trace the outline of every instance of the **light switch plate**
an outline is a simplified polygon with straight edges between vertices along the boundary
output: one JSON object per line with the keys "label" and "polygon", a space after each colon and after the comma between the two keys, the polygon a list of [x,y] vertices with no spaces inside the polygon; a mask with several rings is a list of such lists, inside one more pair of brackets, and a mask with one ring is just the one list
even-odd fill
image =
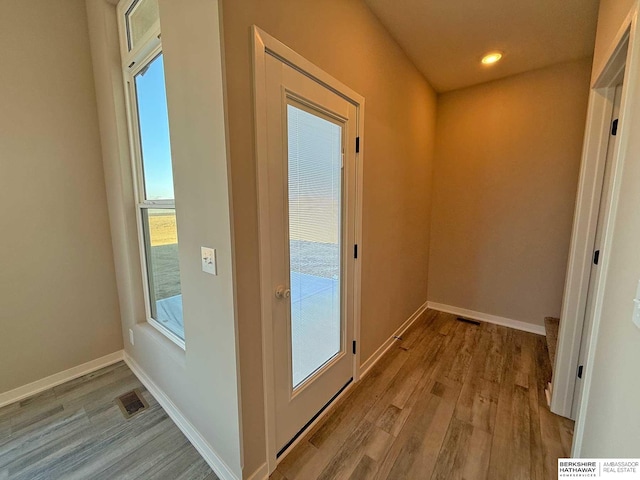
{"label": "light switch plate", "polygon": [[201,247],[202,271],[209,274],[213,275],[217,275],[216,260],[216,254],[215,249],[207,247]]}
{"label": "light switch plate", "polygon": [[640,281],[639,281],[636,294],[636,298],[633,300],[634,304],[633,315],[632,320],[636,327],[640,328]]}
{"label": "light switch plate", "polygon": [[640,328],[640,300],[634,300],[634,305],[633,322],[636,326],[636,327]]}

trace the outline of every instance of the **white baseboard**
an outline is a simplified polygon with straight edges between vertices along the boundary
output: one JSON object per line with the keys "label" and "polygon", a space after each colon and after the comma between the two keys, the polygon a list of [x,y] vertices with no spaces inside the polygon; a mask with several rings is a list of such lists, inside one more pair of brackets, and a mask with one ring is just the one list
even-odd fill
{"label": "white baseboard", "polygon": [[397,339],[396,337],[401,337],[404,332],[415,322],[428,307],[428,302],[426,302],[419,307],[417,311],[412,314],[377,350],[360,366],[360,379],[366,375],[374,365],[389,349]]}
{"label": "white baseboard", "polygon": [[123,360],[123,351],[121,350],[102,357],[47,377],[42,379],[0,394],[0,408],[7,405],[17,402],[47,390],[64,383],[95,371]]}
{"label": "white baseboard", "polygon": [[125,352],[124,359],[131,370],[158,402],[168,415],[219,477],[223,480],[240,480],[224,461],[220,458],[212,447],[200,433],[194,425],[188,420],[171,400],[151,379],[137,363],[134,359]]}
{"label": "white baseboard", "polygon": [[267,480],[269,475],[267,463],[264,463],[252,474],[246,479],[248,480]]}
{"label": "white baseboard", "polygon": [[447,305],[429,301],[427,304],[429,309],[435,310],[460,316],[471,319],[499,325],[519,330],[544,336],[546,334],[544,325],[537,325],[507,318]]}

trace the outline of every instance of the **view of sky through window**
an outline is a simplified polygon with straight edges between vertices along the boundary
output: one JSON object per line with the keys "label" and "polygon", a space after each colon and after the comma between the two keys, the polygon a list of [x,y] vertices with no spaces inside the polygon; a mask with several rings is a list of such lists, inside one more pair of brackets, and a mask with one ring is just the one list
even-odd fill
{"label": "view of sky through window", "polygon": [[163,61],[163,57],[161,53],[144,69],[136,75],[135,80],[144,174],[145,196],[146,200],[174,199],[169,131]]}

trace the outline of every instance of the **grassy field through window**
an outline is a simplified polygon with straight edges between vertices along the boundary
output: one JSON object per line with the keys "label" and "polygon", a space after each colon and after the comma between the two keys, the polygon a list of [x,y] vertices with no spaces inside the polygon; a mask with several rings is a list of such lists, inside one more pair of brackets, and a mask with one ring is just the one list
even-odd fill
{"label": "grassy field through window", "polygon": [[151,234],[151,247],[174,244],[177,244],[177,231],[175,210],[170,210],[166,212],[155,213],[159,211],[150,212],[149,219],[149,223]]}
{"label": "grassy field through window", "polygon": [[179,271],[177,230],[175,210],[149,210],[148,220],[151,249],[151,260],[156,297],[156,301],[181,294],[181,289]]}

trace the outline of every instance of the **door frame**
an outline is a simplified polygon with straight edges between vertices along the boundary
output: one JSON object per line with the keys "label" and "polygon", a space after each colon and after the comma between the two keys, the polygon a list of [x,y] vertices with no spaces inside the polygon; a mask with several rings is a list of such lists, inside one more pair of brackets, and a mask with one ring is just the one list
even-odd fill
{"label": "door frame", "polygon": [[[602,64],[595,67],[590,92],[584,143],[574,219],[563,301],[556,359],[553,377],[551,409],[554,413],[570,418],[575,397],[576,376],[585,319],[591,317],[591,325],[585,358],[582,401],[578,407],[576,430],[574,435],[572,456],[579,456],[582,440],[585,411],[593,368],[595,346],[601,318],[603,292],[606,281],[611,245],[611,227],[615,216],[629,131],[625,118],[632,107],[640,63],[640,38],[637,33],[638,7],[633,7],[618,31]],[[615,88],[622,80],[623,85],[619,118],[618,138],[612,160],[610,201],[604,218],[600,275],[592,293],[595,297],[591,309],[587,312],[587,301],[593,254],[609,139],[610,122],[612,117]]]}
{"label": "door frame", "polygon": [[[305,435],[300,435],[278,459],[275,432],[276,421],[275,408],[275,380],[273,359],[272,306],[274,299],[271,285],[270,229],[267,165],[268,147],[267,128],[266,63],[267,55],[271,55],[352,103],[357,109],[357,129],[359,140],[359,151],[356,155],[355,230],[355,241],[358,246],[358,256],[354,265],[353,305],[354,339],[358,347],[353,358],[353,382],[341,392],[337,398],[345,395],[360,378],[360,344],[361,281],[362,235],[362,190],[364,147],[364,115],[365,99],[360,95],[282,43],[253,24],[252,28],[255,136],[257,170],[260,280],[261,296],[261,313],[265,423],[267,463],[269,475],[276,469],[277,463],[285,457]],[[311,428],[331,409],[326,409],[307,426]]]}

